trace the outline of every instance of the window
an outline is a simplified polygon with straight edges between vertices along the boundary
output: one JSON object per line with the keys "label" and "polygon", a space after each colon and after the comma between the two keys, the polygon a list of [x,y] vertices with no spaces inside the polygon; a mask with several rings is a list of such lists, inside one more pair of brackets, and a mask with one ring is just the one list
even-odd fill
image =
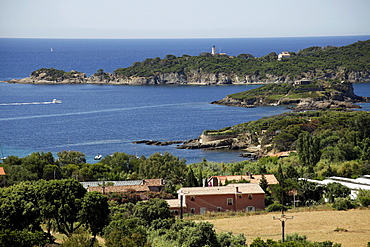
{"label": "window", "polygon": [[222,207],[217,207],[217,211],[220,212],[222,211]]}
{"label": "window", "polygon": [[190,210],[193,215],[195,212],[195,208],[191,208],[191,210]]}
{"label": "window", "polygon": [[179,215],[178,210],[173,210],[174,215],[178,215],[178,213]]}
{"label": "window", "polygon": [[255,207],[251,206],[247,206],[249,207],[246,207],[246,212],[248,212],[255,211]]}
{"label": "window", "polygon": [[227,198],[227,205],[233,205],[233,198]]}
{"label": "window", "polygon": [[191,198],[191,201],[194,201],[195,199],[193,195]]}
{"label": "window", "polygon": [[248,196],[249,200],[252,200],[253,196],[254,195],[250,194]]}
{"label": "window", "polygon": [[200,214],[205,214],[206,213],[206,209],[207,208],[203,207],[201,208],[200,209]]}

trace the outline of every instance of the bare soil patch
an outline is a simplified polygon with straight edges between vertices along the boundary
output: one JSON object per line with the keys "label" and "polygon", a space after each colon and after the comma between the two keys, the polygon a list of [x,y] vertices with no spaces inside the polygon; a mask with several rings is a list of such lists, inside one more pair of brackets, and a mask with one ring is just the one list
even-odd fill
{"label": "bare soil patch", "polygon": [[[365,247],[370,240],[370,210],[366,209],[358,210],[338,211],[324,211],[286,212],[286,216],[295,216],[287,221],[285,228],[285,235],[296,233],[307,236],[307,240],[312,242],[317,241],[324,241],[329,240],[335,243],[341,243],[343,247]],[[247,239],[249,245],[255,238],[260,237],[265,240],[269,239],[276,240],[281,240],[281,222],[278,220],[273,220],[273,216],[280,217],[280,212],[258,215],[254,215],[210,220],[206,220],[213,224],[217,232],[226,231],[230,231],[235,234],[244,233]]]}

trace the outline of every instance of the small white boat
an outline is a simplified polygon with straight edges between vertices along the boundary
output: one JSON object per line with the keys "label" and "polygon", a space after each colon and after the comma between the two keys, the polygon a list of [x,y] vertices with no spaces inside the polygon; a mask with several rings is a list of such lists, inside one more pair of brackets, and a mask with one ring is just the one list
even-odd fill
{"label": "small white boat", "polygon": [[95,160],[101,160],[102,156],[102,155],[99,154],[95,156],[94,159]]}
{"label": "small white boat", "polygon": [[62,101],[61,100],[53,99],[54,100],[50,103],[56,104],[57,103],[62,103]]}

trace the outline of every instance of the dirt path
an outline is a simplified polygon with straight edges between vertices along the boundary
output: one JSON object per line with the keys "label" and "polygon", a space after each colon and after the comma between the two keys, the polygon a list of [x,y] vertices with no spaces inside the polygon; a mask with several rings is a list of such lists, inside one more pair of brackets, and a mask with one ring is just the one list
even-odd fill
{"label": "dirt path", "polygon": [[[341,243],[343,247],[366,247],[368,242],[370,242],[370,210],[350,210],[346,211],[318,211],[286,213],[287,216],[295,216],[287,221],[285,228],[285,234],[290,234],[297,233],[300,235],[306,235],[308,241],[322,241],[329,240],[335,243]],[[255,238],[260,237],[265,240],[268,239],[281,240],[281,222],[278,220],[273,220],[273,216],[280,217],[280,213],[269,213],[269,214],[238,217],[212,220],[207,220],[213,224],[217,232],[224,231],[230,231],[234,233],[244,233],[247,238],[247,243],[250,244]],[[340,231],[335,231],[337,229]]]}

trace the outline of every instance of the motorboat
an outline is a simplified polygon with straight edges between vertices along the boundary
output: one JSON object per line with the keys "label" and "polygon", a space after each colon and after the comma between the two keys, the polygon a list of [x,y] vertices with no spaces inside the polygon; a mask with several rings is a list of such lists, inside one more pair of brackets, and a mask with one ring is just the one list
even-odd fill
{"label": "motorboat", "polygon": [[101,160],[102,156],[102,155],[99,154],[95,156],[94,159],[95,160]]}

